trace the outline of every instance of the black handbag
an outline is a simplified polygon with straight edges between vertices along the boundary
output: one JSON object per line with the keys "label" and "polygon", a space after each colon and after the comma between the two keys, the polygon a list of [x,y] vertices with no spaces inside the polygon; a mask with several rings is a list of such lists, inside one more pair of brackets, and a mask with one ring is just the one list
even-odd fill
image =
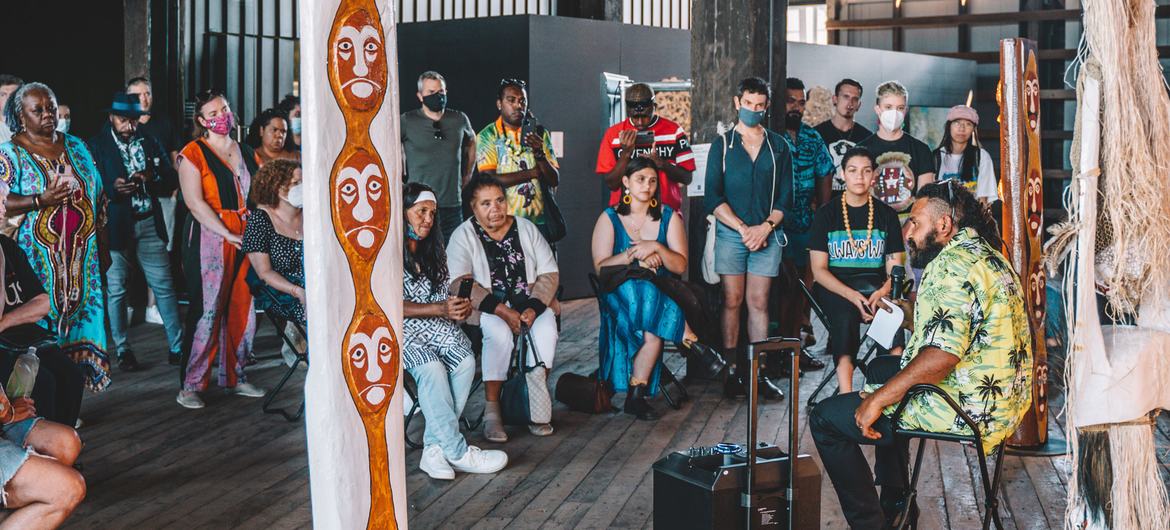
{"label": "black handbag", "polygon": [[[547,384],[547,367],[540,359],[528,327],[522,324],[520,336],[513,354],[514,363],[508,378],[503,385],[500,399],[501,415],[505,425],[518,425],[545,424],[551,421],[552,403]],[[532,348],[535,363],[531,366],[527,366],[526,350]]]}
{"label": "black handbag", "polygon": [[545,206],[544,213],[544,225],[540,225],[541,231],[545,238],[550,244],[555,243],[563,239],[566,235],[566,223],[555,197],[550,187],[542,181],[540,183]]}

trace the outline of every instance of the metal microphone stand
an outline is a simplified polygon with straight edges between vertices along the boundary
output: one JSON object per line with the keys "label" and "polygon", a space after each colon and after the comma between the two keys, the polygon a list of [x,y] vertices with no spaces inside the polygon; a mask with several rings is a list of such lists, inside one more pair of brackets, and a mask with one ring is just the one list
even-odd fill
{"label": "metal microphone stand", "polygon": [[792,529],[794,523],[795,497],[794,493],[795,471],[799,441],[799,361],[803,344],[801,339],[773,337],[749,345],[747,354],[750,364],[748,399],[749,410],[748,421],[748,449],[745,490],[741,495],[741,505],[746,509],[746,529],[752,529],[753,509],[756,499],[753,491],[757,449],[759,359],[761,354],[791,350],[792,371],[789,401],[790,407],[790,431],[788,447],[788,483],[785,496],[788,504],[787,528]]}

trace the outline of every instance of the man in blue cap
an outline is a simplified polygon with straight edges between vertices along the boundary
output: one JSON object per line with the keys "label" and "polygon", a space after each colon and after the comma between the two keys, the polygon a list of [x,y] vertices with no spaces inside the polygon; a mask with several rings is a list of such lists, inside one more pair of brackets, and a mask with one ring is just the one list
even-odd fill
{"label": "man in blue cap", "polygon": [[111,265],[107,273],[107,310],[120,368],[131,371],[139,369],[138,362],[126,339],[127,317],[125,303],[126,285],[131,269],[131,257],[136,255],[148,285],[155,295],[167,336],[171,364],[177,364],[180,355],[182,324],[179,314],[167,250],[168,239],[159,198],[171,196],[177,186],[177,174],[165,149],[155,137],[143,135],[139,130],[139,119],[144,113],[138,94],[117,93],[108,111],[110,124],[88,142],[109,200],[106,226]]}

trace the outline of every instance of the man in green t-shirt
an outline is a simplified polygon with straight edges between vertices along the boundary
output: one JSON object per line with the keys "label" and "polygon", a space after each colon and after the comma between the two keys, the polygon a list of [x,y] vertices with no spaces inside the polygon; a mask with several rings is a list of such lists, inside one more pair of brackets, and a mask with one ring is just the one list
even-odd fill
{"label": "man in green t-shirt", "polygon": [[[887,525],[906,495],[897,452],[906,452],[906,444],[895,442],[890,414],[914,384],[934,384],[950,395],[979,426],[985,451],[990,450],[1014,432],[1032,399],[1032,351],[1029,327],[1020,280],[1002,254],[997,225],[968,189],[952,180],[923,186],[910,212],[907,237],[912,266],[925,269],[910,324],[914,332],[901,358],[885,355],[870,363],[866,391],[839,395],[820,402],[810,413],[810,428],[822,461],[838,495],[847,521],[852,528],[880,528]],[[901,427],[942,433],[971,434],[953,410],[937,396],[925,396],[912,400],[902,413]],[[876,484],[883,486],[880,499],[859,444],[874,445]]]}

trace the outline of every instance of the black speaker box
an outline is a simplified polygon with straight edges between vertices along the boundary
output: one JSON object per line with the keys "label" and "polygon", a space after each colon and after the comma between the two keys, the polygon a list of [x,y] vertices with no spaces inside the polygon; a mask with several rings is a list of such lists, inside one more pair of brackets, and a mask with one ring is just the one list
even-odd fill
{"label": "black speaker box", "polygon": [[[660,529],[745,529],[746,509],[742,507],[741,497],[746,485],[746,456],[714,454],[694,457],[685,452],[673,452],[653,465],[654,487],[654,527]],[[788,529],[786,492],[789,457],[778,448],[762,444],[757,453],[753,492],[756,497],[752,511],[752,528],[769,529]],[[797,459],[795,492],[796,506],[793,529],[819,529],[821,471],[809,455],[799,455]]]}

